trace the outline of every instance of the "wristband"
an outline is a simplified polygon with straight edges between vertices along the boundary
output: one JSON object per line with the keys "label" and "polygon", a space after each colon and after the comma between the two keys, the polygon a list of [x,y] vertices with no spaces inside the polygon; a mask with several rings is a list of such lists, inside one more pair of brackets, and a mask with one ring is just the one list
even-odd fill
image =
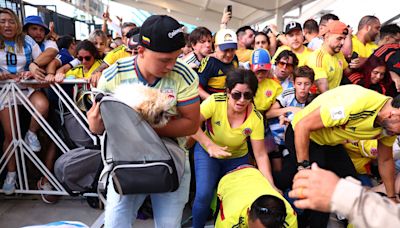
{"label": "wristband", "polygon": [[40,67],[34,60],[32,63],[39,67]]}
{"label": "wristband", "polygon": [[305,169],[309,169],[311,168],[311,164],[310,161],[306,160],[304,160],[302,161],[297,163],[297,170],[299,171]]}

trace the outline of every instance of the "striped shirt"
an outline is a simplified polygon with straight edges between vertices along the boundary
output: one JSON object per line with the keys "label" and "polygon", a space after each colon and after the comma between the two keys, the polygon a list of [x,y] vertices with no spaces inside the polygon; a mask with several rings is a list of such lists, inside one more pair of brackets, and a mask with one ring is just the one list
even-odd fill
{"label": "striped shirt", "polygon": [[4,43],[5,46],[4,49],[0,49],[0,72],[8,72],[12,74],[15,74],[19,72],[28,71],[29,69],[29,64],[41,54],[41,51],[39,46],[31,37],[26,35],[22,49],[23,50],[19,50],[16,43],[13,41],[9,41],[5,40]]}
{"label": "striped shirt", "polygon": [[[97,88],[106,92],[112,92],[116,89],[118,85],[126,83],[142,83],[148,86],[161,89],[162,92],[167,93],[173,98],[173,106],[185,106],[199,101],[198,90],[198,76],[192,69],[180,60],[178,59],[173,69],[166,75],[158,78],[153,84],[149,85],[143,77],[141,73],[135,57],[128,57],[117,60],[116,63],[104,70],[98,84]],[[169,110],[174,114],[178,114],[176,110]]]}
{"label": "striped shirt", "polygon": [[[183,61],[194,69],[198,69],[200,67],[201,63],[201,61],[199,60],[194,52],[192,52],[186,56],[183,60]],[[194,67],[195,66],[197,67]]]}
{"label": "striped shirt", "polygon": [[[296,99],[295,94],[295,89],[293,88],[289,88],[281,93],[277,98],[278,103],[280,104],[281,108],[290,107],[299,107],[303,108],[306,104],[301,103]],[[279,118],[273,118],[269,120],[268,119],[270,129],[274,138],[274,141],[279,145],[284,145],[284,136],[286,128],[286,126],[283,126],[279,124]],[[290,112],[285,114],[288,116],[289,117],[294,114]]]}

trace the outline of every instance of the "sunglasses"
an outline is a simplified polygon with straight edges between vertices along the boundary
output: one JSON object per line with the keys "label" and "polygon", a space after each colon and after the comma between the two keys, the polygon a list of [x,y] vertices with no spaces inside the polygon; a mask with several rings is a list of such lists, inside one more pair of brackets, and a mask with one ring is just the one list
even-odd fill
{"label": "sunglasses", "polygon": [[285,228],[288,224],[285,221],[286,215],[282,215],[281,213],[277,213],[273,211],[270,209],[263,207],[255,206],[253,207],[259,215],[274,215],[276,220],[279,222],[283,222]]}
{"label": "sunglasses", "polygon": [[285,65],[288,69],[289,68],[293,69],[294,65],[292,63],[282,62],[284,61],[279,61],[278,64],[279,67],[283,68]]}
{"label": "sunglasses", "polygon": [[250,92],[243,92],[245,93],[239,92],[232,92],[231,95],[234,100],[240,100],[242,96],[244,96],[242,97],[246,100],[250,100],[253,99],[253,94]]}
{"label": "sunglasses", "polygon": [[90,61],[92,58],[92,56],[78,56],[78,58],[77,56],[78,60],[82,62],[83,60],[88,61]]}

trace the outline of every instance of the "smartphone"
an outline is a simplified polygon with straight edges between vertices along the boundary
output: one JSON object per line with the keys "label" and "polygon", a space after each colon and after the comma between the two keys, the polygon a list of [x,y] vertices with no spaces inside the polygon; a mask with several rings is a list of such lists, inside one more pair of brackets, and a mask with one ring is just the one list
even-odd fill
{"label": "smartphone", "polygon": [[358,58],[358,53],[357,52],[353,52],[350,59],[352,60]]}
{"label": "smartphone", "polygon": [[263,30],[264,33],[267,34],[273,31],[271,29],[269,26],[266,26]]}
{"label": "smartphone", "polygon": [[232,14],[232,5],[228,5],[227,8],[227,12],[231,12]]}

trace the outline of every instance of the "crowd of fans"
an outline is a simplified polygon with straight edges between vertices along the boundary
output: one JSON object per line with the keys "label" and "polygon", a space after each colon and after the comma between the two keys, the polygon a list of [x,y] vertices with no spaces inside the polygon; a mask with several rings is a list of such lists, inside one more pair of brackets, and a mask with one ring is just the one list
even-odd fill
{"label": "crowd of fans", "polygon": [[[92,133],[101,134],[104,130],[98,104],[87,102],[82,94],[94,88],[112,93],[118,85],[124,83],[142,83],[172,95],[175,117],[163,128],[155,129],[160,136],[177,137],[180,145],[194,157],[191,162],[194,167],[195,193],[192,211],[194,227],[204,227],[212,212],[210,205],[217,194],[220,201],[214,214],[217,227],[326,227],[331,220],[327,211],[340,212],[340,209],[305,204],[293,200],[324,194],[316,191],[312,194],[310,185],[302,184],[302,180],[313,177],[313,171],[321,175],[332,175],[323,173],[319,167],[332,171],[341,178],[352,176],[368,188],[375,189],[395,203],[399,203],[400,162],[394,159],[400,151],[392,148],[398,148],[400,129],[399,99],[400,85],[400,27],[395,24],[382,25],[377,17],[368,15],[361,18],[356,33],[334,14],[323,15],[319,22],[309,18],[303,25],[294,21],[288,23],[280,33],[273,24],[260,31],[255,31],[248,25],[235,30],[229,29],[231,13],[225,10],[221,22],[221,29],[214,34],[206,27],[198,27],[187,35],[176,20],[167,16],[151,16],[139,28],[133,23],[120,21],[121,36],[112,38],[106,33],[106,25],[111,22],[108,12],[103,15],[105,23],[102,30],[92,31],[87,40],[77,41],[71,36],[55,33],[54,26],[47,26],[39,16],[27,16],[22,24],[12,9],[0,8],[0,80],[34,79],[43,83],[35,87],[19,84],[21,89],[41,115],[49,120],[54,119],[59,100],[48,86],[52,83],[61,83],[66,79],[86,79],[90,84],[74,90],[69,86],[64,87],[82,111],[87,114]],[[156,227],[180,227],[182,212],[189,198],[190,172],[187,168],[180,186],[176,192],[151,195]],[[111,184],[108,189],[105,227],[128,227],[134,221],[145,195],[118,196]],[[52,171],[58,149],[52,141],[43,152],[37,133],[41,128],[33,117],[24,139],[32,151],[45,153],[45,166]],[[0,120],[4,133],[3,152],[7,150],[13,139],[8,103],[0,100]],[[6,195],[14,194],[17,182],[16,163],[14,154],[7,163],[7,173],[2,189]],[[43,176],[37,183],[38,190],[50,190],[54,187]],[[45,203],[54,203],[59,198],[49,195],[41,194]],[[338,216],[337,221],[344,227],[349,221]]]}

